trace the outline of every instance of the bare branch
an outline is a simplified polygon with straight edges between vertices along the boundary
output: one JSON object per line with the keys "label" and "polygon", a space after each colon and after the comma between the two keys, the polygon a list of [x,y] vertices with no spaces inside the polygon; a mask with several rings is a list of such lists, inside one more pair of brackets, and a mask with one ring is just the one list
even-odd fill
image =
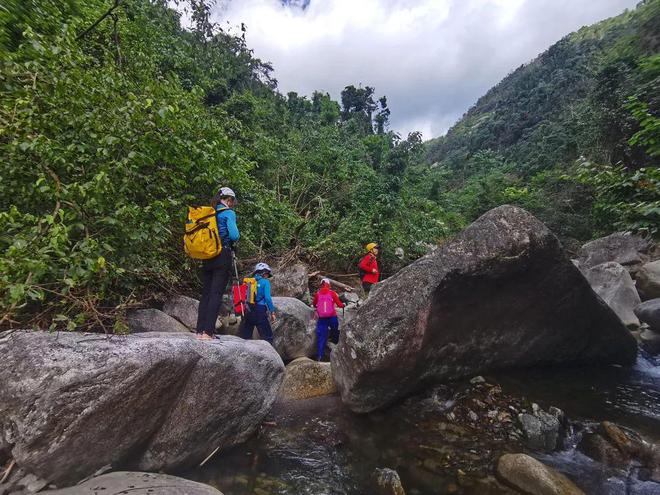
{"label": "bare branch", "polygon": [[106,18],[111,15],[114,10],[120,6],[122,0],[114,0],[114,4],[98,19],[88,28],[82,33],[76,37],[77,41],[83,38],[92,31]]}

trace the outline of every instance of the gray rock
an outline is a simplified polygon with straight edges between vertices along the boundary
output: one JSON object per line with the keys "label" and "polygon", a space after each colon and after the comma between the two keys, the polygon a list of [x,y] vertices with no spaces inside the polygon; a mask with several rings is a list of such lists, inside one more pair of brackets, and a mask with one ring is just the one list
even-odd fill
{"label": "gray rock", "polygon": [[275,268],[274,275],[271,281],[271,291],[274,296],[297,298],[309,302],[309,291],[308,280],[309,276],[308,267],[302,263],[297,263],[281,268]]}
{"label": "gray rock", "polygon": [[497,474],[500,479],[524,493],[539,495],[584,495],[584,492],[564,475],[525,454],[504,454],[498,461]]}
{"label": "gray rock", "polygon": [[660,298],[650,300],[646,301],[637,306],[634,311],[637,317],[643,322],[649,325],[650,329],[656,333],[660,333]]}
{"label": "gray rock", "polygon": [[14,465],[5,479],[5,469],[0,470],[0,479],[4,480],[0,485],[0,494],[4,495],[9,494],[13,495],[30,494],[38,492],[48,486],[48,482],[38,477],[31,473],[28,473],[23,469]]}
{"label": "gray rock", "polygon": [[174,318],[157,309],[149,308],[143,309],[131,310],[127,312],[127,322],[129,329],[132,333],[155,332],[190,333],[190,329]]}
{"label": "gray rock", "polygon": [[223,495],[220,491],[210,486],[170,475],[140,472],[123,472],[119,471],[106,474],[90,479],[78,485],[66,488],[44,492],[50,495],[95,495],[102,493],[110,495],[128,493],[132,495]]}
{"label": "gray rock", "polygon": [[559,421],[557,417],[539,410],[537,415],[523,414],[518,415],[525,438],[527,446],[531,449],[552,451],[556,448],[559,431]]}
{"label": "gray rock", "polygon": [[650,242],[636,235],[626,232],[617,232],[605,237],[591,241],[583,245],[579,253],[578,259],[581,269],[585,270],[606,262],[615,262],[628,268],[640,265],[648,259],[647,254],[652,246]]}
{"label": "gray rock", "polygon": [[374,495],[405,495],[405,491],[402,485],[399,475],[395,470],[387,468],[377,468],[373,473],[372,477],[374,488]]}
{"label": "gray rock", "polygon": [[240,317],[233,315],[219,317],[219,321],[221,325],[218,331],[222,334],[226,335],[230,335],[237,336],[239,332],[241,320]]}
{"label": "gray rock", "polygon": [[657,333],[649,329],[645,329],[640,333],[639,337],[642,345],[648,352],[652,354],[656,354],[660,353],[660,333]]}
{"label": "gray rock", "polygon": [[341,294],[340,297],[347,304],[358,304],[361,302],[360,298],[358,294],[354,292],[350,292],[346,291]]}
{"label": "gray rock", "polygon": [[565,416],[564,411],[554,406],[552,406],[548,409],[548,413],[556,418],[560,423],[564,420]]}
{"label": "gray rock", "polygon": [[301,357],[313,357],[316,353],[316,339],[315,322],[313,318],[314,311],[300,300],[289,297],[274,297],[273,301],[277,311],[278,317],[272,326],[273,330],[273,345],[282,358],[286,361]]}
{"label": "gray rock", "polygon": [[337,391],[331,374],[330,363],[326,362],[319,362],[303,357],[294,360],[286,366],[285,377],[279,393],[281,398],[297,400],[320,396],[333,394]]}
{"label": "gray rock", "polygon": [[645,300],[657,298],[660,298],[660,259],[643,265],[636,273],[636,277],[637,287]]}
{"label": "gray rock", "polygon": [[613,262],[606,262],[586,270],[584,274],[593,289],[612,309],[617,315],[625,326],[631,329],[639,327],[640,323],[633,310],[641,303],[635,284],[627,270],[620,264]]}
{"label": "gray rock", "polygon": [[[501,206],[485,214],[454,239],[442,245],[436,253],[416,261],[380,284],[350,322],[342,330],[339,344],[331,356],[333,375],[344,402],[355,412],[367,412],[386,406],[431,384],[500,368],[565,363],[633,363],[636,357],[636,342],[613,311],[598,298],[582,275],[566,257],[557,238],[540,222],[522,209],[511,206]],[[407,297],[414,287],[415,298]]]}
{"label": "gray rock", "polygon": [[275,400],[284,372],[283,363],[271,346],[261,341],[250,342],[234,337],[227,337],[205,342],[184,334],[147,333],[109,339],[95,334],[59,333],[19,331],[0,334],[0,376],[0,434],[12,448],[12,455],[19,467],[57,485],[72,483],[91,475],[106,465],[120,465],[145,470],[164,471],[194,466],[218,447],[225,449],[244,441],[255,431]]}
{"label": "gray rock", "polygon": [[[176,319],[190,329],[195,329],[197,324],[199,301],[190,297],[182,295],[178,295],[169,299],[164,303],[163,312]],[[220,329],[223,325],[219,317],[216,323],[216,329]]]}
{"label": "gray rock", "polygon": [[340,327],[340,334],[342,329],[345,325],[355,317],[359,309],[359,306],[354,304],[347,304],[343,309],[337,309],[338,318]]}

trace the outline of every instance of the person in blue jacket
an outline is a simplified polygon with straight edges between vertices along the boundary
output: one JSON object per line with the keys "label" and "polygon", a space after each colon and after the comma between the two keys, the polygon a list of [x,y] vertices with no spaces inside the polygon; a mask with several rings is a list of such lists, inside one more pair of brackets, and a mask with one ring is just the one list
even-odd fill
{"label": "person in blue jacket", "polygon": [[239,239],[240,235],[236,222],[236,215],[233,209],[236,203],[236,196],[233,190],[228,187],[221,187],[211,201],[211,205],[216,209],[216,216],[218,229],[222,245],[222,249],[219,255],[213,258],[203,261],[201,275],[203,288],[198,311],[196,330],[198,338],[205,339],[212,339],[215,331],[215,325],[221,306],[222,298],[231,277],[234,245]]}
{"label": "person in blue jacket", "polygon": [[269,317],[275,322],[276,312],[271,296],[269,279],[272,275],[272,271],[268,264],[264,263],[258,263],[255,268],[254,275],[257,285],[255,296],[253,304],[249,304],[239,330],[239,336],[244,339],[251,339],[255,325],[259,332],[260,338],[267,341],[272,344],[273,338]]}

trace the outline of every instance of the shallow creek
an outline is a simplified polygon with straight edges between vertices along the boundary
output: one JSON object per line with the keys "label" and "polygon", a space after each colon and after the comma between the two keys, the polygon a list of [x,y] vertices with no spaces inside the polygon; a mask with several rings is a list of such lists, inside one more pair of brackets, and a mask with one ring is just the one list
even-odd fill
{"label": "shallow creek", "polygon": [[[426,495],[446,493],[469,494],[504,494],[513,493],[494,478],[494,466],[498,457],[504,452],[526,452],[565,473],[588,494],[632,494],[647,495],[660,493],[660,484],[641,480],[633,467],[628,473],[608,468],[581,454],[575,447],[582,433],[599,421],[608,420],[637,431],[648,440],[660,442],[660,358],[642,354],[634,367],[576,368],[522,370],[486,375],[488,383],[476,386],[466,381],[435,389],[382,412],[356,416],[344,407],[337,396],[332,396],[276,405],[258,435],[245,444],[216,456],[204,466],[181,474],[186,477],[218,487],[225,495],[306,494],[367,494],[372,492],[371,476],[375,468],[388,467],[398,470],[407,495]],[[561,449],[552,453],[529,452],[517,433],[517,412],[530,410],[533,401],[545,409],[555,405],[563,410],[571,423]]]}

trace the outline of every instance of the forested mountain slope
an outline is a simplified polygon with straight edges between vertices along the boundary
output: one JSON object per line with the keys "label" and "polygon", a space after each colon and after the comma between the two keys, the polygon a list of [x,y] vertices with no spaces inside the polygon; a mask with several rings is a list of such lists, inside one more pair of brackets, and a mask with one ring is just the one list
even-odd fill
{"label": "forested mountain slope", "polygon": [[[634,195],[642,202],[652,202],[653,193],[657,193],[657,172],[648,169],[658,165],[660,151],[657,139],[660,104],[660,60],[660,1],[651,0],[640,3],[636,9],[579,30],[562,39],[532,61],[518,68],[489,91],[443,136],[426,143],[427,161],[444,173],[433,192],[449,207],[452,201],[442,194],[463,185],[463,193],[450,195],[460,210],[471,218],[504,201],[520,203],[534,211],[566,235],[580,238],[589,237],[594,230],[612,228],[612,223],[619,222],[621,227],[636,227],[648,232],[659,219],[657,204],[631,211],[611,211],[611,206]],[[631,178],[647,186],[635,192],[627,190],[613,191]],[[576,171],[573,164],[580,156],[590,162]],[[609,189],[611,194],[599,195],[599,185]],[[565,174],[573,175],[575,181],[566,180]],[[647,183],[655,183],[655,191],[650,190]]]}

